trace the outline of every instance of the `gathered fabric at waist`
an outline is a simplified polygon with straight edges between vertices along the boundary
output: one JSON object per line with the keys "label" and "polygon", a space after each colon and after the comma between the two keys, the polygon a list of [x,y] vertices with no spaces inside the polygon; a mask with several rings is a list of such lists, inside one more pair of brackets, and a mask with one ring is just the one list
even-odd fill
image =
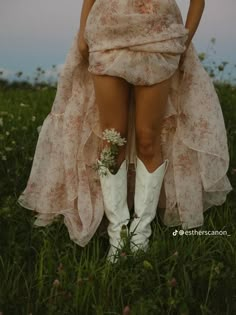
{"label": "gathered fabric at waist", "polygon": [[[182,53],[185,49],[185,43],[187,39],[189,31],[183,24],[179,9],[175,6],[165,6],[166,10],[161,10],[160,0],[152,1],[139,1],[139,3],[143,2],[147,3],[155,2],[158,8],[150,12],[145,12],[141,13],[134,10],[132,11],[129,6],[124,4],[128,0],[123,0],[118,4],[115,0],[110,0],[109,4],[103,0],[97,0],[93,6],[87,18],[84,33],[84,37],[89,47],[89,52],[95,52],[113,49],[129,48],[131,50],[156,52],[177,53]],[[120,9],[123,2],[123,10]],[[106,10],[104,10],[104,5],[106,5]]]}

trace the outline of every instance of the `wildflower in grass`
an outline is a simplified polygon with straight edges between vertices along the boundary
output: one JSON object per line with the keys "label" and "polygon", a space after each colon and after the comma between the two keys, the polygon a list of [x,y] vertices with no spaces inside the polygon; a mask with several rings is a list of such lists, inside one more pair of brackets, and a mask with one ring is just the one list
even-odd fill
{"label": "wildflower in grass", "polygon": [[233,176],[236,172],[236,169],[234,168],[231,169],[231,173]]}
{"label": "wildflower in grass", "polygon": [[20,103],[20,106],[23,107],[29,107],[29,105],[28,104]]}
{"label": "wildflower in grass", "polygon": [[63,265],[64,264],[60,263],[57,269],[58,272],[61,272],[63,269]]}
{"label": "wildflower in grass", "polygon": [[36,118],[35,116],[32,116],[32,120],[33,122],[37,119]]}
{"label": "wildflower in grass", "polygon": [[14,146],[16,144],[15,140],[12,140],[11,142]]}
{"label": "wildflower in grass", "polygon": [[178,256],[178,251],[175,251],[173,254],[173,256]]}
{"label": "wildflower in grass", "polygon": [[0,117],[0,126],[3,126],[3,119],[4,118]]}
{"label": "wildflower in grass", "polygon": [[13,150],[13,148],[9,147],[5,147],[5,151],[9,151],[8,152]]}
{"label": "wildflower in grass", "polygon": [[19,115],[17,119],[20,120],[23,118],[20,116]]}
{"label": "wildflower in grass", "polygon": [[4,155],[2,155],[2,160],[6,160],[5,161],[7,160],[7,157]]}
{"label": "wildflower in grass", "polygon": [[120,254],[121,257],[127,259],[127,255],[126,252],[122,251]]}
{"label": "wildflower in grass", "polygon": [[8,131],[7,130],[5,134],[8,136],[10,135],[10,132]]}
{"label": "wildflower in grass", "polygon": [[173,277],[172,279],[168,280],[168,285],[172,287],[176,287],[177,285],[177,283],[176,278]]}
{"label": "wildflower in grass", "polygon": [[123,146],[126,141],[126,139],[121,137],[120,133],[118,132],[113,128],[110,129],[105,129],[103,132],[103,140],[105,140],[109,143],[111,143],[110,147],[106,146],[105,146],[100,154],[100,158],[97,161],[93,166],[93,167],[101,176],[107,175],[107,170],[108,168],[111,172],[115,172],[116,164],[116,158],[118,154],[118,146]]}
{"label": "wildflower in grass", "polygon": [[58,287],[60,285],[60,281],[57,279],[55,279],[53,283],[54,288],[55,287]]}
{"label": "wildflower in grass", "polygon": [[131,310],[129,305],[126,305],[124,309],[123,308],[123,312],[122,315],[130,315],[131,314]]}

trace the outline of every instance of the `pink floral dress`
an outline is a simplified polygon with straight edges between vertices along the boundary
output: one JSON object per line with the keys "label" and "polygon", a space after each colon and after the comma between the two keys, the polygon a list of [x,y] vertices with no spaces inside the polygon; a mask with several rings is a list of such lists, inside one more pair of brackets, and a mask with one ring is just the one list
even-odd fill
{"label": "pink floral dress", "polygon": [[[99,116],[91,73],[118,76],[135,85],[151,85],[172,77],[172,83],[161,133],[163,158],[170,161],[163,183],[166,196],[166,208],[159,213],[164,224],[168,226],[180,225],[184,229],[202,226],[204,222],[203,212],[212,206],[223,204],[232,187],[226,174],[229,166],[229,156],[226,131],[220,103],[212,82],[199,60],[193,44],[190,45],[181,71],[177,69],[180,55],[184,51],[188,30],[184,27],[180,11],[174,0],[96,0],[88,16],[84,35],[89,47],[89,64],[85,63],[78,49],[78,29],[59,78],[56,96],[50,112],[44,120],[39,136],[30,175],[25,189],[18,198],[19,204],[26,208],[38,212],[34,225],[45,226],[53,222],[57,216],[63,215],[71,239],[80,246],[85,246],[93,236],[100,224],[104,215],[104,206],[98,174],[92,167],[98,156],[102,135],[99,122]],[[128,142],[126,156],[129,166],[135,166],[135,129],[134,122],[135,100],[131,92],[129,108],[129,119]],[[134,197],[130,187],[134,181],[135,173],[128,172],[129,201]]]}

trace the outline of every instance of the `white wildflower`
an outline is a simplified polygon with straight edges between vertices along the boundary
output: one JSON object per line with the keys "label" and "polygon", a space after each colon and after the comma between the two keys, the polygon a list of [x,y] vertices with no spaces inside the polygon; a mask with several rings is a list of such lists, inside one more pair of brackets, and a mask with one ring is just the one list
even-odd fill
{"label": "white wildflower", "polygon": [[108,166],[106,167],[114,165],[115,159],[114,155],[112,155],[112,153],[109,147],[105,147],[102,151],[100,157],[101,160],[106,162],[105,164]]}
{"label": "white wildflower", "polygon": [[10,132],[8,131],[7,130],[5,134],[8,136],[10,135]]}
{"label": "white wildflower", "polygon": [[112,144],[109,147],[107,146],[104,147],[100,155],[100,159],[97,159],[97,161],[95,165],[94,164],[94,169],[97,170],[100,175],[107,175],[109,170],[114,173],[116,166],[116,158],[118,154],[119,150],[118,151],[118,146],[123,146],[126,141],[126,139],[121,137],[120,133],[118,132],[113,128],[109,129],[105,129],[103,132],[103,139]]}
{"label": "white wildflower", "polygon": [[2,157],[2,160],[7,160],[7,158],[4,154]]}
{"label": "white wildflower", "polygon": [[36,118],[35,116],[32,116],[32,120],[33,122],[37,119]]}
{"label": "white wildflower", "polygon": [[5,151],[12,151],[14,149],[10,147],[5,147]]}
{"label": "white wildflower", "polygon": [[4,118],[0,117],[0,126],[3,126],[3,119]]}
{"label": "white wildflower", "polygon": [[29,105],[28,104],[20,103],[20,106],[23,107],[29,107]]}
{"label": "white wildflower", "polygon": [[103,132],[103,139],[106,140],[108,141],[106,142],[110,142],[119,146],[121,146],[126,142],[125,138],[121,138],[121,136],[119,132],[118,132],[113,128],[112,127],[109,131],[109,129],[105,129]]}

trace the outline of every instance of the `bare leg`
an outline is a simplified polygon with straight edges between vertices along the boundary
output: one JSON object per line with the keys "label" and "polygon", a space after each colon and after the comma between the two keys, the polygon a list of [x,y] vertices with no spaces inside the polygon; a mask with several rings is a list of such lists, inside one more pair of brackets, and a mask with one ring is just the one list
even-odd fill
{"label": "bare leg", "polygon": [[[161,148],[161,131],[163,119],[165,113],[171,80],[171,78],[165,81],[149,86],[135,86],[136,112],[135,124],[136,128],[136,143],[137,155],[143,162],[150,173],[154,171],[159,166],[163,163]],[[163,208],[165,204],[165,196],[163,187],[162,186],[159,204]]]}
{"label": "bare leg", "polygon": [[[101,125],[101,129],[103,130],[107,128],[114,128],[120,132],[121,136],[127,138],[128,124],[128,109],[130,89],[131,85],[125,80],[121,78],[112,76],[104,75],[98,75],[92,74],[95,91],[96,98],[96,102],[98,106]],[[119,153],[117,159],[117,166],[119,167],[124,160],[125,156],[126,145],[119,147]],[[108,144],[104,139],[103,143],[103,147]]]}
{"label": "bare leg", "polygon": [[153,172],[162,162],[161,147],[160,137],[163,119],[166,109],[168,95],[170,87],[171,78],[160,83],[149,86],[135,86],[136,112],[136,116],[135,120],[137,151],[138,155],[145,165],[149,172]]}
{"label": "bare leg", "polygon": [[[100,180],[103,197],[105,214],[109,222],[107,229],[109,237],[110,248],[106,259],[112,263],[117,261],[117,249],[121,249],[124,245],[124,241],[121,237],[121,231],[124,227],[127,235],[128,231],[128,224],[130,219],[130,215],[127,200],[127,176],[125,158],[126,145],[119,147],[118,156],[116,160],[116,171],[111,174],[108,173],[107,176],[100,176]],[[101,130],[113,128],[121,134],[121,136],[127,138],[128,126],[128,110],[129,100],[130,84],[122,78],[104,75],[93,75],[93,79],[95,91],[95,97],[99,112],[101,126]],[[108,146],[111,145],[104,140],[102,146]]]}

